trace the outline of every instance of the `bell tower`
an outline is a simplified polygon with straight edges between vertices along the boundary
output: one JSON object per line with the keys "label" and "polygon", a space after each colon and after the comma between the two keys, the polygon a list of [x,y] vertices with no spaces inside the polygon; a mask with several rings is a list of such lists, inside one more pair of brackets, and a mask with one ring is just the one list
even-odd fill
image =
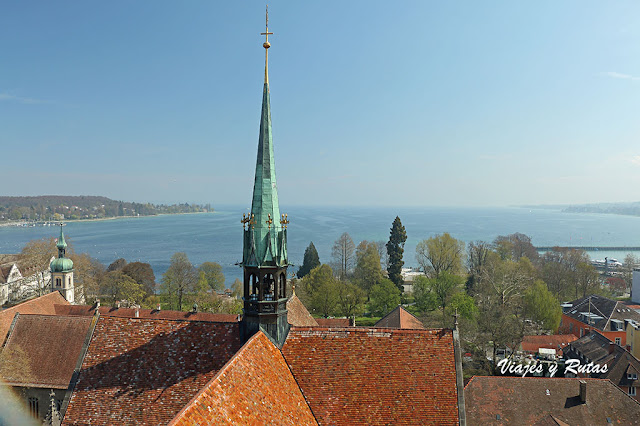
{"label": "bell tower", "polygon": [[66,252],[67,244],[65,240],[62,228],[64,224],[60,223],[60,235],[56,244],[58,251],[58,258],[54,259],[50,264],[51,278],[51,291],[59,291],[66,300],[73,304],[75,300],[74,293],[73,261],[66,257]]}
{"label": "bell tower", "polygon": [[277,191],[271,124],[269,82],[268,77],[268,50],[271,46],[267,37],[272,34],[268,28],[268,8],[266,19],[266,32],[261,34],[267,36],[263,46],[265,50],[265,71],[257,159],[251,211],[248,215],[244,214],[241,222],[243,226],[243,260],[241,265],[244,272],[244,313],[242,323],[243,340],[248,339],[260,329],[279,346],[283,344],[289,329],[287,320],[286,297],[288,259],[287,252],[287,226],[289,222],[287,216],[280,214]]}

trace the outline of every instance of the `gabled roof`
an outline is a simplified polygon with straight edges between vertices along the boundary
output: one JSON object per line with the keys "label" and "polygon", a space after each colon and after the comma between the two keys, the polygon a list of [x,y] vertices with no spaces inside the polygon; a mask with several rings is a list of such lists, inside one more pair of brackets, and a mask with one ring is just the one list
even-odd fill
{"label": "gabled roof", "polygon": [[572,306],[563,314],[588,325],[585,315],[591,315],[594,322],[588,324],[592,327],[601,331],[612,331],[611,326],[611,320],[623,321],[626,319],[633,319],[640,322],[640,314],[636,310],[631,308],[622,302],[609,299],[601,296],[592,295],[569,302]]}
{"label": "gabled roof", "polygon": [[172,421],[169,425],[263,425],[270,424],[298,426],[318,425],[286,363],[282,354],[263,332],[257,332],[239,351]]}
{"label": "gabled roof", "polygon": [[92,317],[77,317],[23,314],[19,314],[3,348],[3,354],[15,358],[11,362],[18,363],[19,367],[5,372],[3,379],[9,385],[45,388],[67,389],[87,335],[92,321]]}
{"label": "gabled roof", "polygon": [[419,319],[399,305],[393,310],[377,322],[373,327],[383,327],[405,329],[425,329],[422,323]]}
{"label": "gabled roof", "polygon": [[172,320],[99,316],[73,393],[64,420],[64,425],[166,424],[204,387],[241,347],[239,323],[217,323],[201,321]]}
{"label": "gabled roof", "polygon": [[[598,379],[517,377],[497,376],[474,376],[465,388],[466,413],[468,424],[473,425],[501,424],[534,425],[560,424],[581,425],[608,425],[607,418],[611,419],[613,424],[631,425],[640,423],[640,405],[615,386],[608,380]],[[580,403],[580,380],[585,380],[587,384],[586,393],[586,403]]]}
{"label": "gabled roof", "polygon": [[640,381],[627,378],[627,373],[636,373],[636,377],[640,377],[640,361],[619,345],[614,345],[612,353],[605,357],[597,361],[596,363],[607,364],[608,368],[607,372],[598,376],[599,377],[609,379],[616,385],[620,387],[624,387],[633,386],[640,387]]}
{"label": "gabled roof", "polygon": [[591,361],[596,362],[596,360],[600,360],[608,356],[609,354],[610,345],[614,344],[613,342],[598,332],[592,332],[570,343],[570,348],[572,351],[576,351]]}
{"label": "gabled roof", "polygon": [[534,335],[524,336],[521,345],[523,351],[537,353],[540,348],[555,349],[560,355],[568,344],[578,339],[579,338],[572,334],[562,334],[560,335]]}
{"label": "gabled roof", "polygon": [[22,303],[7,309],[0,311],[0,344],[4,341],[16,313],[25,314],[39,314],[52,315],[56,314],[54,305],[70,305],[59,292],[55,291]]}
{"label": "gabled roof", "polygon": [[[219,314],[200,312],[195,313],[189,312],[166,310],[135,309],[133,308],[121,308],[101,306],[97,308],[101,316],[128,318],[162,319],[175,320],[218,322],[239,322],[239,316],[235,314]],[[91,306],[87,305],[55,305],[55,313],[59,315],[90,316],[95,314],[96,309],[95,305]]]}
{"label": "gabled roof", "polygon": [[348,328],[292,328],[282,348],[282,353],[319,424],[328,425],[339,425],[414,424],[458,425],[458,411],[453,339],[452,330],[400,330],[352,327]]}
{"label": "gabled roof", "polygon": [[304,305],[294,293],[287,302],[286,306],[287,310],[287,319],[289,323],[293,326],[310,326],[308,327],[318,326],[318,322],[311,315]]}

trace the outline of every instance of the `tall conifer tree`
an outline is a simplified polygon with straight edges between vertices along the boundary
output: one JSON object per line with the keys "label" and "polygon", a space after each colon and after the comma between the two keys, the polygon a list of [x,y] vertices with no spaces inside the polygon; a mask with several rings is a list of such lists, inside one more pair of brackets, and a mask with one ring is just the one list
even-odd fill
{"label": "tall conifer tree", "polygon": [[402,285],[403,281],[401,273],[402,267],[404,264],[403,259],[404,245],[407,238],[406,231],[398,215],[393,222],[388,243],[386,244],[388,256],[388,267],[387,269],[390,280],[402,290]]}
{"label": "tall conifer tree", "polygon": [[302,278],[306,275],[313,269],[321,265],[318,253],[312,241],[306,249],[304,254],[303,263],[300,267],[297,273],[297,278]]}

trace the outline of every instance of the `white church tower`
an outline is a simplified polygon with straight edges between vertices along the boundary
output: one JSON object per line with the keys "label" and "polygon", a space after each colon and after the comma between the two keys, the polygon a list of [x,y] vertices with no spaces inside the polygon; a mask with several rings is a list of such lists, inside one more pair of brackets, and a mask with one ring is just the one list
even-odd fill
{"label": "white church tower", "polygon": [[62,229],[62,222],[60,225],[60,235],[56,245],[58,249],[58,258],[54,259],[50,264],[51,278],[51,291],[59,291],[67,301],[73,304],[74,302],[74,293],[73,264],[72,260],[65,257],[66,248],[67,246]]}

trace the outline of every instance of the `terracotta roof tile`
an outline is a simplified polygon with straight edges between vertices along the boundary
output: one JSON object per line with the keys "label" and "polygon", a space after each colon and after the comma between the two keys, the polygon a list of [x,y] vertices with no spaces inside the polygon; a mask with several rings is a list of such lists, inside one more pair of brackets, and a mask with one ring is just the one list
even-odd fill
{"label": "terracotta roof tile", "polygon": [[214,379],[183,409],[169,425],[264,425],[268,424],[300,426],[317,424],[281,353],[262,332],[257,332],[242,348],[218,373]]}
{"label": "terracotta roof tile", "polygon": [[524,336],[521,346],[523,351],[537,353],[540,348],[555,349],[559,355],[562,355],[564,349],[572,342],[578,339],[578,337],[572,334],[563,334],[561,335],[534,335]]}
{"label": "terracotta roof tile", "polygon": [[420,320],[412,314],[405,310],[402,306],[398,306],[393,310],[377,322],[373,327],[383,327],[403,329],[425,329],[425,328]]}
{"label": "terracotta roof tile", "polygon": [[26,371],[12,371],[10,375],[5,375],[4,380],[11,385],[22,386],[67,389],[91,324],[92,318],[88,317],[76,317],[22,314],[19,315],[3,349],[6,353],[21,354],[24,358]]}
{"label": "terracotta roof tile", "polygon": [[[163,310],[138,309],[138,317],[134,308],[119,308],[104,306],[98,308],[101,316],[128,318],[162,319],[175,320],[199,321],[216,322],[239,322],[239,316],[235,314],[219,314],[200,312],[196,313],[179,311]],[[81,305],[59,305],[54,307],[56,314],[61,315],[87,316],[91,316],[95,314],[95,306]]]}
{"label": "terracotta roof tile", "polygon": [[101,316],[97,323],[64,419],[65,425],[166,424],[215,376],[217,372],[241,347],[239,323],[215,323],[203,321],[185,321]]}
{"label": "terracotta roof tile", "polygon": [[[507,377],[503,376],[477,377],[472,378],[465,388],[465,400],[467,421],[469,425],[515,424],[541,425],[550,423],[549,415],[562,422],[572,425],[590,425],[607,424],[607,416],[615,424],[631,425],[640,423],[640,405],[615,386],[609,380],[595,379],[563,378]],[[587,381],[587,403],[581,403],[579,395],[579,380]]]}
{"label": "terracotta roof tile", "polygon": [[350,322],[349,318],[316,318],[316,323],[317,321],[318,326],[323,327],[330,328],[337,327],[342,328],[351,326],[351,322]]}
{"label": "terracotta roof tile", "polygon": [[286,306],[287,310],[287,318],[289,323],[293,326],[318,326],[318,324],[314,318],[311,315],[304,305],[294,293],[287,302]]}
{"label": "terracotta roof tile", "polygon": [[292,328],[282,350],[288,364],[318,422],[323,425],[430,424],[446,425],[458,424],[456,377],[452,330],[398,330],[354,327],[338,329],[316,328]]}
{"label": "terracotta roof tile", "polygon": [[7,309],[0,311],[0,344],[4,341],[16,313],[25,314],[39,314],[52,315],[56,314],[55,305],[70,305],[59,292],[56,291],[22,303]]}

